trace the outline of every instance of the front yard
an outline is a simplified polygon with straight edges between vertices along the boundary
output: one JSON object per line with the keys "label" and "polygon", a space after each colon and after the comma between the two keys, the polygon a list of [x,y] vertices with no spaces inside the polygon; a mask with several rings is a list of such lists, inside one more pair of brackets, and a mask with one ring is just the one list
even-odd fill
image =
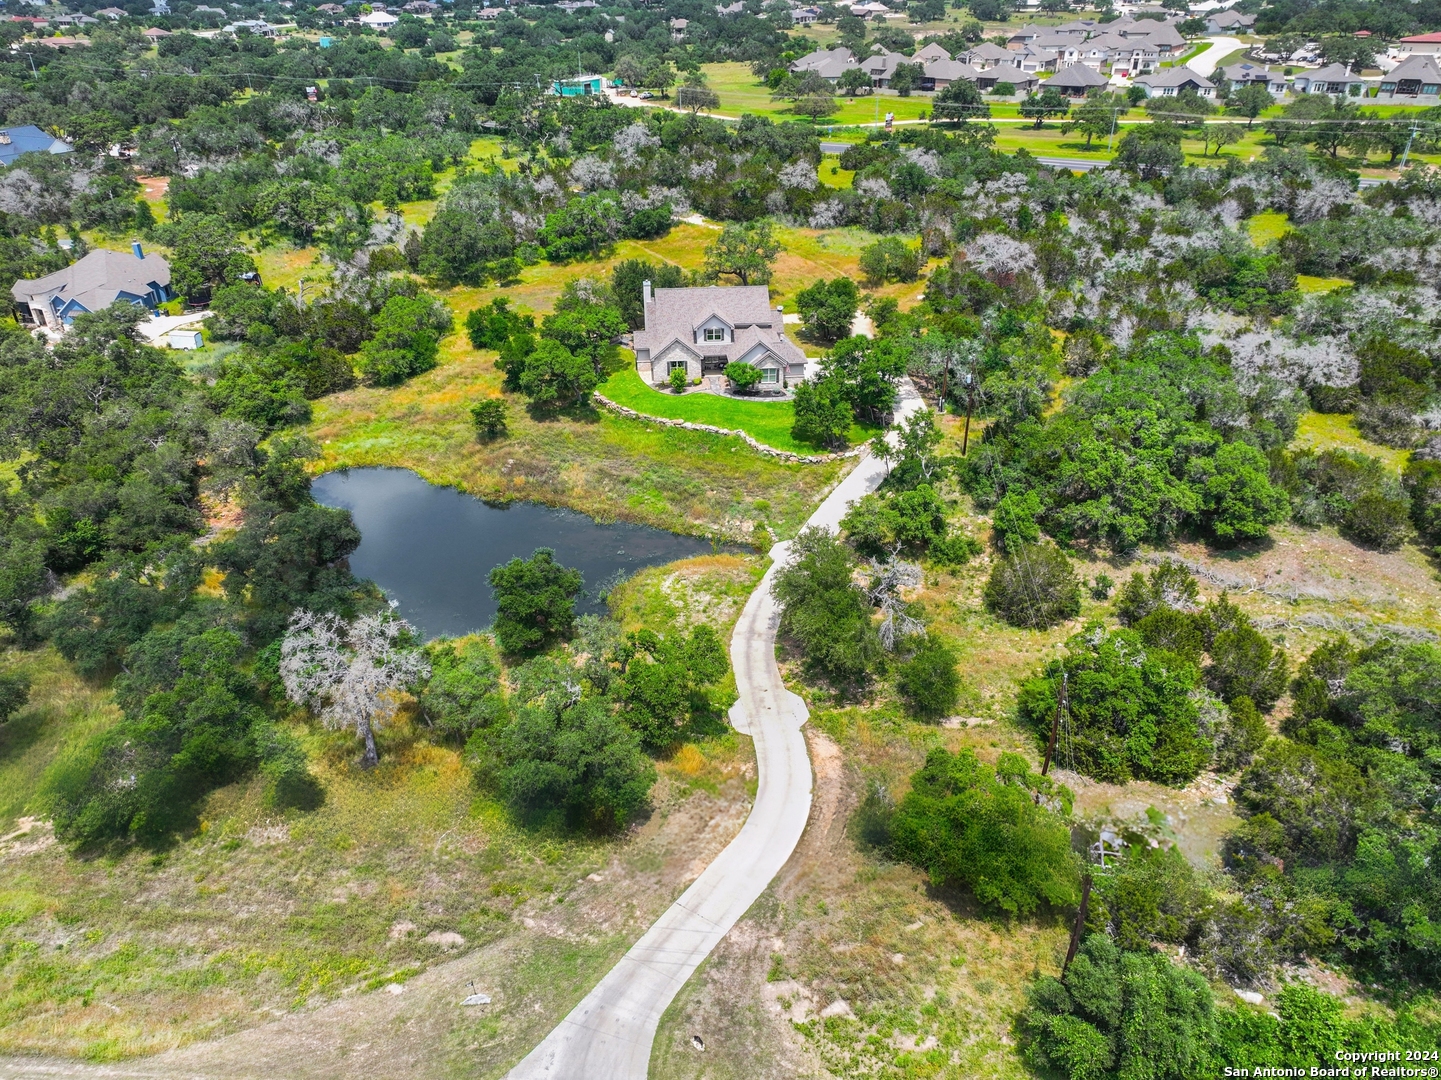
{"label": "front yard", "polygon": [[[791,435],[794,419],[794,409],[790,401],[745,400],[708,393],[675,394],[653,388],[643,382],[632,365],[628,365],[597,388],[600,393],[617,404],[654,417],[683,420],[743,431],[767,446],[800,454],[818,453],[817,448],[797,441]],[[874,429],[853,423],[849,439],[853,445],[872,437]]]}

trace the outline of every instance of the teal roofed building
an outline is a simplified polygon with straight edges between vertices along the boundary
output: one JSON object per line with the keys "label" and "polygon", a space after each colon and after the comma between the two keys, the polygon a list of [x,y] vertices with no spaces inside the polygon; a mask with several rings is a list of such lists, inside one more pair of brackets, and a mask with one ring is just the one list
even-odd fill
{"label": "teal roofed building", "polygon": [[571,78],[554,80],[552,86],[552,93],[559,96],[568,97],[598,95],[602,94],[605,86],[605,79],[599,75],[579,75]]}

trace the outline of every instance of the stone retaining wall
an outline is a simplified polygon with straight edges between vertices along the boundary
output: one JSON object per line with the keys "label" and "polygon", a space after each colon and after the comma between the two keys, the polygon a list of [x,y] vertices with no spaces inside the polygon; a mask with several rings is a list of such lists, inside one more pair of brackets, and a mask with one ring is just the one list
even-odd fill
{"label": "stone retaining wall", "polygon": [[810,464],[822,463],[858,456],[866,451],[865,445],[852,448],[844,452],[813,455],[802,455],[768,446],[760,442],[744,431],[674,419],[652,416],[618,404],[596,392],[593,396],[598,403],[621,416],[661,425],[740,438],[753,449],[763,454],[787,461]]}

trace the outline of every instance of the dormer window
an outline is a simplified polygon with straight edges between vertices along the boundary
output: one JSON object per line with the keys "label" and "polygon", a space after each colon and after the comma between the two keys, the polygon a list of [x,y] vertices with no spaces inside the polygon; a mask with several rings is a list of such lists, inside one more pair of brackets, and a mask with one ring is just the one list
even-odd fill
{"label": "dormer window", "polygon": [[724,328],[720,327],[706,327],[703,331],[703,340],[706,342],[723,342],[725,338]]}

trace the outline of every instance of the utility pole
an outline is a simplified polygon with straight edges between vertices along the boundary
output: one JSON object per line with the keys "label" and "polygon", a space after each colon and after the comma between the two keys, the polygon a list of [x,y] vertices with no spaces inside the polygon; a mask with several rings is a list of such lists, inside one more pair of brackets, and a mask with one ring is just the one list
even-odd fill
{"label": "utility pole", "polygon": [[967,456],[969,431],[973,408],[975,385],[976,384],[974,360],[970,368],[965,375],[965,383],[967,390],[967,407],[963,438],[963,457]]}
{"label": "utility pole", "polygon": [[1118,111],[1118,107],[1113,107],[1112,111],[1113,115],[1112,120],[1111,130],[1108,136],[1108,153],[1111,152],[1113,141],[1117,123]]}
{"label": "utility pole", "polygon": [[1087,872],[1083,878],[1083,884],[1082,895],[1062,971],[1063,979],[1078,949],[1088,910],[1088,906],[1092,883],[1092,876]]}
{"label": "utility pole", "polygon": [[1064,711],[1068,705],[1068,673],[1063,672],[1063,676],[1052,728],[1045,756],[1041,776],[1047,776],[1050,767],[1057,741],[1059,725]]}
{"label": "utility pole", "polygon": [[1406,168],[1410,150],[1413,142],[1418,130],[1418,126],[1417,122],[1413,120],[1411,129],[1403,156],[1400,168],[1404,170]]}

